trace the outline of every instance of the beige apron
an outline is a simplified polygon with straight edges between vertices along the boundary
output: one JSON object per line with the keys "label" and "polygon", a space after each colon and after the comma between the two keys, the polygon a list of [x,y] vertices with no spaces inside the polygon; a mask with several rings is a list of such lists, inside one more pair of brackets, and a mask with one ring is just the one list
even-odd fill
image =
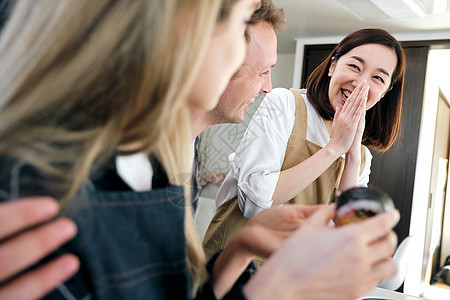
{"label": "beige apron", "polygon": [[[203,240],[203,246],[208,259],[227,244],[238,230],[242,228],[248,221],[243,215],[238,206],[237,195],[235,197],[219,206],[207,230]],[[323,147],[319,146],[306,140],[307,124],[307,112],[306,105],[299,91],[291,90],[294,95],[296,104],[295,120],[293,130],[288,142],[284,161],[280,171],[288,169],[304,161],[313,155]],[[311,205],[329,203],[332,199],[335,190],[338,188],[344,167],[344,158],[340,157],[312,183],[296,196],[286,203],[294,203]],[[362,173],[365,163],[365,146],[361,146],[361,161],[360,174]],[[257,265],[261,265],[264,260],[259,258],[255,260]]]}

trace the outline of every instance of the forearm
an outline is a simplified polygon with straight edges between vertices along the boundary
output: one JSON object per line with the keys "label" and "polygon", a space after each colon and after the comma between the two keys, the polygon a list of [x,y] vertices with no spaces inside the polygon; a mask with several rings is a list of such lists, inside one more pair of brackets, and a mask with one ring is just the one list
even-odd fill
{"label": "forearm", "polygon": [[215,296],[219,299],[223,297],[230,290],[249,264],[253,260],[254,256],[244,249],[239,241],[239,237],[237,236],[230,241],[215,262],[213,272],[213,287]]}
{"label": "forearm", "polygon": [[339,186],[338,190],[341,192],[351,188],[359,186],[359,177],[361,162],[361,151],[355,154],[346,154],[345,164],[344,169]]}
{"label": "forearm", "polygon": [[329,144],[301,163],[291,168],[285,170],[281,172],[272,198],[273,200],[273,206],[278,206],[288,201],[300,193],[305,188],[320,176],[324,172],[328,169],[333,162],[341,155]]}

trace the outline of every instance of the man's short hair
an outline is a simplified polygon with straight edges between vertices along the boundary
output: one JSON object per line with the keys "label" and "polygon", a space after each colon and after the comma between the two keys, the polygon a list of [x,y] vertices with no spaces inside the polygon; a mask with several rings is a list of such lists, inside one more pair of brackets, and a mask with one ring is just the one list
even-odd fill
{"label": "man's short hair", "polygon": [[[261,0],[261,5],[259,9],[255,11],[255,12],[252,16],[251,20],[251,24],[256,24],[263,21],[269,23],[273,28],[277,34],[285,30],[287,25],[283,9],[281,8],[277,8],[272,2],[272,0]],[[247,42],[251,41],[250,40],[250,36],[246,30],[245,35]]]}

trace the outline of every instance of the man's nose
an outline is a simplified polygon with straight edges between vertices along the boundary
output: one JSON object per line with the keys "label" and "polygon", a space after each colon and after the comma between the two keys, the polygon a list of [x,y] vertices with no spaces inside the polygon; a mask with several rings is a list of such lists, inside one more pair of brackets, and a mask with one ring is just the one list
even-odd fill
{"label": "man's nose", "polygon": [[270,72],[264,76],[263,83],[261,91],[266,93],[270,93],[272,90],[271,72]]}

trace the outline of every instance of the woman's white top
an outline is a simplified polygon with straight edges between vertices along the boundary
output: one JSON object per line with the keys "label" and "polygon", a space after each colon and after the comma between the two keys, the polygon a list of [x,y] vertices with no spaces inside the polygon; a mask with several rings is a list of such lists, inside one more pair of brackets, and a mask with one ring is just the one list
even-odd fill
{"label": "woman's white top", "polygon": [[[260,106],[254,115],[236,151],[228,156],[231,168],[217,194],[216,203],[217,207],[237,195],[239,207],[245,217],[250,218],[259,212],[272,206],[272,198],[284,160],[287,144],[292,132],[295,121],[295,99],[293,94],[289,89],[277,88],[265,96]],[[307,98],[305,89],[299,90],[306,104],[307,112],[307,130],[306,139],[323,148],[331,140],[324,122]],[[359,179],[359,186],[368,186],[372,155],[366,148],[366,157],[364,169]]]}
{"label": "woman's white top", "polygon": [[132,155],[122,156],[116,156],[116,165],[117,173],[126,184],[133,190],[139,192],[152,190],[152,184],[153,170],[152,166],[148,157],[145,153],[137,153]]}
{"label": "woman's white top", "polygon": [[[122,155],[116,156],[115,160],[117,172],[120,178],[133,190],[139,192],[148,191],[152,189],[153,168],[149,159],[148,155],[142,152],[124,156]],[[194,141],[191,147],[191,159],[193,159],[194,155]]]}

